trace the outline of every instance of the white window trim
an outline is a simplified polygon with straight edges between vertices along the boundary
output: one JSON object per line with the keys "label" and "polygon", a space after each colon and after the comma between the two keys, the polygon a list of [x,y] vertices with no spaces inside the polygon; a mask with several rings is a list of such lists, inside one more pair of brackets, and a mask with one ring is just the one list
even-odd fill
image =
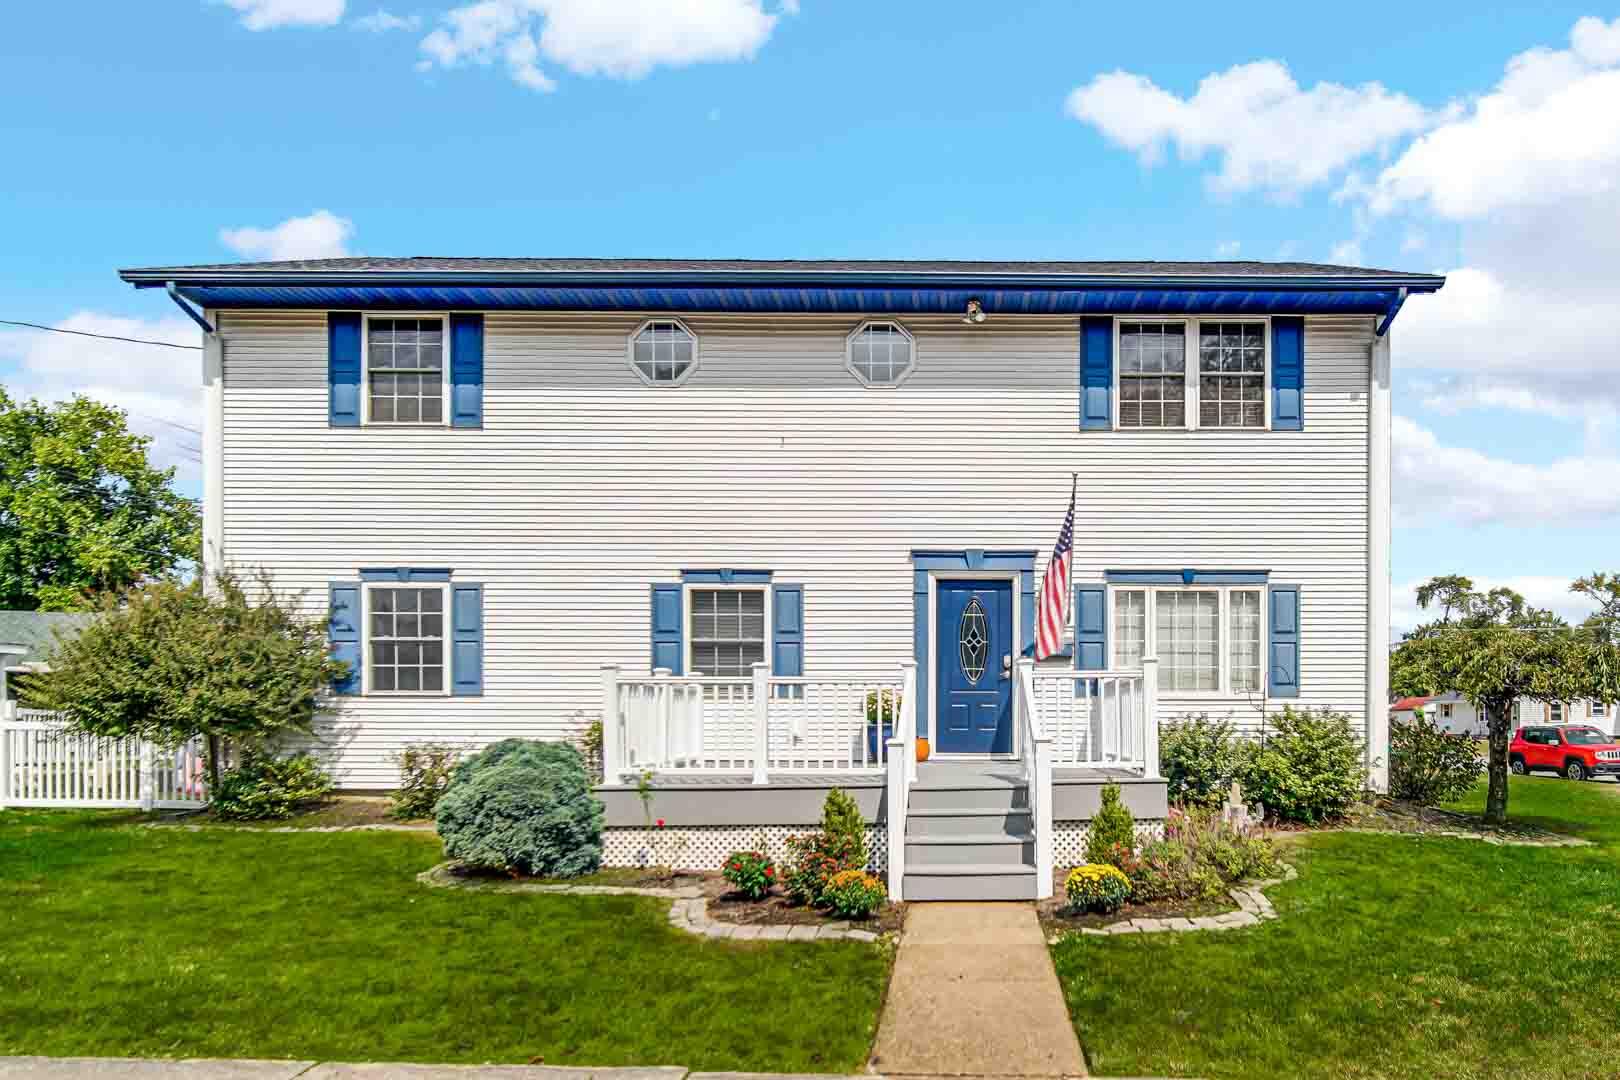
{"label": "white window trim", "polygon": [[[631,370],[643,384],[656,389],[669,389],[682,386],[700,367],[702,349],[700,336],[681,319],[673,315],[665,315],[646,319],[639,323],[626,339],[626,361]],[[659,382],[646,375],[635,363],[635,344],[637,339],[648,327],[660,323],[671,323],[681,328],[692,340],[692,362],[685,371],[670,382]]]}
{"label": "white window trim", "polygon": [[[868,389],[879,390],[892,390],[898,387],[916,371],[919,361],[917,338],[909,329],[894,318],[865,318],[846,335],[845,350],[845,366],[859,384]],[[853,360],[853,344],[857,337],[868,328],[875,325],[892,326],[906,338],[910,347],[910,363],[904,371],[891,382],[871,382],[859,371]]]}
{"label": "white window trim", "polygon": [[[451,381],[452,359],[452,346],[449,323],[450,312],[375,311],[362,313],[361,342],[362,355],[361,416],[363,426],[376,426],[381,428],[430,429],[449,426],[453,406]],[[369,323],[373,319],[435,319],[441,322],[442,350],[442,374],[441,417],[439,421],[373,421],[370,412],[371,361]]]}
{"label": "white window trim", "polygon": [[[366,581],[362,583],[361,665],[362,671],[361,696],[383,697],[424,698],[448,697],[451,693],[451,599],[449,582]],[[390,691],[374,690],[371,685],[371,598],[373,590],[406,588],[424,590],[436,587],[442,592],[442,667],[441,690],[396,690]]]}
{"label": "white window trim", "polygon": [[[1252,433],[1272,430],[1271,380],[1272,346],[1271,320],[1269,316],[1211,316],[1204,318],[1184,316],[1143,315],[1139,316],[1115,316],[1112,330],[1112,373],[1110,389],[1112,428],[1116,431],[1132,432],[1181,431],[1206,431],[1230,433]],[[1199,327],[1202,322],[1253,324],[1263,326],[1263,427],[1201,427],[1199,423],[1199,384],[1198,353]],[[1121,328],[1123,323],[1167,325],[1174,324],[1184,326],[1186,423],[1182,426],[1123,426],[1120,421],[1120,354]]]}
{"label": "white window trim", "polygon": [[[1269,662],[1267,652],[1269,617],[1269,591],[1263,583],[1219,585],[1211,584],[1147,584],[1123,582],[1109,585],[1106,590],[1107,602],[1108,667],[1113,670],[1118,664],[1117,594],[1124,592],[1142,592],[1147,594],[1144,634],[1144,656],[1159,657],[1162,668],[1163,659],[1158,644],[1156,610],[1158,593],[1209,592],[1218,594],[1219,645],[1217,649],[1218,671],[1218,689],[1211,691],[1159,689],[1160,699],[1246,702],[1263,697],[1268,693]],[[1253,592],[1259,594],[1260,644],[1260,687],[1254,691],[1233,689],[1231,655],[1232,636],[1230,595],[1234,592]]]}
{"label": "white window trim", "polygon": [[[716,678],[733,681],[729,676],[696,676],[693,661],[694,636],[692,625],[694,614],[692,596],[695,591],[760,592],[764,594],[764,620],[763,655],[768,671],[774,673],[773,643],[774,639],[773,606],[773,589],[770,583],[747,582],[743,583],[701,582],[684,582],[683,587],[683,670],[693,677]],[[752,675],[737,676],[735,681],[747,681]]]}

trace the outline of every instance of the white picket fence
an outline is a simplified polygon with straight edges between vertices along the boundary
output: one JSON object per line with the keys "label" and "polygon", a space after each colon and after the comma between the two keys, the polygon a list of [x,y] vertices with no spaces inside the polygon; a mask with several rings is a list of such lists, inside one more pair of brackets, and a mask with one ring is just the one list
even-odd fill
{"label": "white picket fence", "polygon": [[68,730],[54,713],[14,708],[9,703],[0,717],[0,807],[175,808],[200,808],[207,803],[205,758],[197,742],[170,749],[137,738],[100,738]]}

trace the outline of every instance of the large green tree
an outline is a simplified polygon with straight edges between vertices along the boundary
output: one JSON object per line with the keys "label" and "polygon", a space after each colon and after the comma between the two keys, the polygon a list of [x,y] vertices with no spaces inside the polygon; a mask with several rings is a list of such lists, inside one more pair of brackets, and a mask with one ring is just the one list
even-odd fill
{"label": "large green tree", "polygon": [[0,609],[87,610],[95,607],[95,595],[183,571],[199,557],[200,507],[173,489],[174,469],[155,469],[148,459],[149,438],[130,432],[123,411],[83,397],[52,404],[16,401],[0,388]]}
{"label": "large green tree", "polygon": [[1488,742],[1486,821],[1498,824],[1506,822],[1508,803],[1507,777],[1514,702],[1522,696],[1547,702],[1585,698],[1620,699],[1620,665],[1615,644],[1591,627],[1573,628],[1549,611],[1530,606],[1523,596],[1506,587],[1477,592],[1471,579],[1452,575],[1432,579],[1417,591],[1420,608],[1440,607],[1440,618],[1417,627],[1406,636],[1391,657],[1391,690],[1402,695],[1434,694],[1455,689],[1487,718]]}
{"label": "large green tree", "polygon": [[286,733],[310,733],[330,684],[348,672],[348,664],[331,657],[326,636],[327,617],[308,617],[297,595],[282,595],[264,575],[247,587],[230,574],[222,574],[206,588],[201,580],[153,582],[102,598],[97,617],[75,637],[58,640],[49,658],[49,671],[21,678],[21,693],[26,705],[60,713],[73,729],[102,737],[135,736],[174,746],[199,735],[207,739],[211,790],[215,790],[222,743],[228,742],[244,749],[259,748]]}

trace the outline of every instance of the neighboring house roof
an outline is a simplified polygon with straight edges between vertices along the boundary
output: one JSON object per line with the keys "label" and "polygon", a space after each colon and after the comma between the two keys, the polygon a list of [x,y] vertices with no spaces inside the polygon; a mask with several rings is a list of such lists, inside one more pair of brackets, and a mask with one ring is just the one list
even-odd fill
{"label": "neighboring house roof", "polygon": [[1434,696],[1413,696],[1399,699],[1390,706],[1391,711],[1410,711],[1434,700]]}
{"label": "neighboring house roof", "polygon": [[1409,293],[1437,292],[1446,279],[1437,275],[1317,263],[1106,261],[696,260],[535,258],[359,257],[232,264],[201,264],[124,269],[119,277],[140,288],[162,288],[202,306],[346,308],[401,304],[432,310],[457,308],[551,310],[961,313],[969,299],[980,301],[985,314],[1181,313],[1368,314],[1383,316],[1382,333]]}
{"label": "neighboring house roof", "polygon": [[0,650],[9,651],[12,646],[23,650],[20,656],[14,652],[5,659],[7,666],[18,666],[42,661],[48,653],[59,631],[70,636],[75,634],[95,617],[87,613],[76,613],[0,610]]}

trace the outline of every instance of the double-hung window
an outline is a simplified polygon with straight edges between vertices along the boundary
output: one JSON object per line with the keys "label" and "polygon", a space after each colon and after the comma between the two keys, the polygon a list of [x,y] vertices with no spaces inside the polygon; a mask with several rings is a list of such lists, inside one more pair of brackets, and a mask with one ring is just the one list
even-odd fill
{"label": "double-hung window", "polygon": [[367,316],[365,337],[366,421],[372,424],[407,424],[436,425],[445,423],[447,360],[445,319],[441,316],[409,317]]}
{"label": "double-hung window", "polygon": [[366,687],[369,693],[409,693],[438,694],[448,692],[445,615],[447,586],[440,584],[401,586],[371,584],[366,587],[367,627]]}
{"label": "double-hung window", "polygon": [[1158,658],[1159,690],[1169,693],[1201,695],[1257,695],[1263,688],[1264,597],[1262,589],[1251,586],[1194,586],[1190,587],[1117,587],[1111,590],[1113,667],[1123,670],[1139,669],[1144,655]]}
{"label": "double-hung window", "polygon": [[696,675],[724,678],[749,678],[753,664],[766,661],[767,637],[766,589],[762,588],[691,588],[690,593],[690,671]]}
{"label": "double-hung window", "polygon": [[1117,426],[1122,429],[1266,429],[1267,423],[1268,324],[1263,319],[1184,320],[1122,320],[1117,323]]}

